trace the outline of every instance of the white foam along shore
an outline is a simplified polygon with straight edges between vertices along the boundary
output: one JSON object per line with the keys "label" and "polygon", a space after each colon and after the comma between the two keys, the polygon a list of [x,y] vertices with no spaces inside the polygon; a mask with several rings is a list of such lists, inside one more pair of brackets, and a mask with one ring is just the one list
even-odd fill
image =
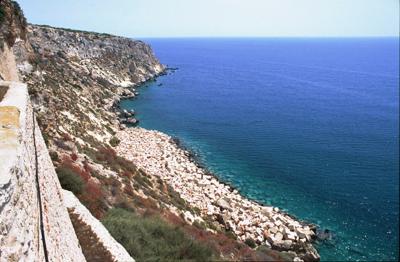
{"label": "white foam along shore", "polygon": [[[118,131],[117,136],[121,142],[116,148],[117,152],[122,156],[132,161],[140,168],[151,175],[159,177],[179,193],[182,198],[192,206],[199,209],[203,217],[211,217],[223,224],[226,228],[230,230],[241,240],[252,239],[259,245],[263,244],[274,249],[292,251],[303,253],[305,260],[313,261],[319,260],[319,256],[312,244],[315,233],[311,227],[282,212],[277,207],[263,206],[240,195],[238,191],[220,182],[212,175],[195,163],[190,156],[189,152],[179,147],[171,137],[161,132],[135,127]],[[188,222],[193,223],[196,218],[195,214],[186,212],[184,216]]]}

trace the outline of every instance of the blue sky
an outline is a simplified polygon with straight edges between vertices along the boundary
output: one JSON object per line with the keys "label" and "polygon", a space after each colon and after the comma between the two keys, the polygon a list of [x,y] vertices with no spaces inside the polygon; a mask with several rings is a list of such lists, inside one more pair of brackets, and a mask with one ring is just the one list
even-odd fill
{"label": "blue sky", "polygon": [[109,33],[131,37],[188,37],[201,36],[218,37],[241,36],[249,37],[254,36],[260,37],[277,36],[318,36],[322,37],[337,36],[399,36],[399,0],[393,0],[18,0],[30,23],[45,24],[56,26]]}

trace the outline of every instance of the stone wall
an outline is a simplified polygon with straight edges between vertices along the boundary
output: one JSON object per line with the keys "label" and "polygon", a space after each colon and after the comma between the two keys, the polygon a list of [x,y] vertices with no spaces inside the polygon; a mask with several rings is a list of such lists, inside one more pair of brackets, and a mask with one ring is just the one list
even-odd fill
{"label": "stone wall", "polygon": [[85,261],[66,208],[63,201],[62,191],[48,153],[44,140],[33,116],[26,85],[13,82],[0,82],[1,86],[8,86],[8,90],[0,104],[0,261],[45,261],[47,256],[49,261]]}
{"label": "stone wall", "polygon": [[134,260],[125,249],[125,248],[114,239],[100,221],[93,217],[89,210],[84,206],[80,202],[74,195],[72,192],[64,190],[64,197],[65,203],[71,218],[71,220],[85,256],[88,261],[97,261],[101,262],[110,261],[115,261],[134,262]]}

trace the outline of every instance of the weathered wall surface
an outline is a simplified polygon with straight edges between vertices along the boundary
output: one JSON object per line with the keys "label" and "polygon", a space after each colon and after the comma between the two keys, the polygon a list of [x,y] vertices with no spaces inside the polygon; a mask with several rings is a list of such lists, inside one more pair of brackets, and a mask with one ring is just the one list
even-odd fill
{"label": "weathered wall surface", "polygon": [[[0,85],[8,86],[8,90],[0,105],[0,250],[0,261],[44,261],[46,250],[50,261],[85,261],[66,208],[63,202],[62,190],[52,164],[41,133],[33,116],[26,85],[12,82],[0,82]],[[40,230],[43,224],[43,231]]]}
{"label": "weathered wall surface", "polygon": [[[9,90],[4,98],[0,103],[0,244],[1,248],[0,253],[0,260],[4,261],[11,260],[43,260],[43,246],[39,245],[40,234],[39,233],[39,224],[38,201],[34,186],[35,184],[35,169],[33,162],[32,155],[27,154],[27,152],[34,152],[33,143],[30,144],[23,140],[28,134],[32,134],[32,126],[26,126],[26,118],[27,100],[22,88],[15,87]],[[22,99],[12,99],[14,96]],[[19,110],[19,108],[25,108],[25,110]]]}

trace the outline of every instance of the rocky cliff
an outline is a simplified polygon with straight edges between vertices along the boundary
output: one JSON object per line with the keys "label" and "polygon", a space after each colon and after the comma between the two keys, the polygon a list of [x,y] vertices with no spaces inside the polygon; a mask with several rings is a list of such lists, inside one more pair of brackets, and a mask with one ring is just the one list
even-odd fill
{"label": "rocky cliff", "polygon": [[37,261],[61,259],[65,261],[85,261],[84,257],[67,211],[63,203],[62,192],[45,144],[33,113],[26,84],[18,83],[18,77],[15,58],[11,50],[16,41],[26,41],[26,22],[21,9],[16,2],[1,0],[0,5],[0,261]]}
{"label": "rocky cliff", "polygon": [[[126,128],[118,119],[118,103],[120,99],[135,96],[137,86],[164,73],[165,67],[157,60],[149,46],[143,42],[105,34],[35,25],[27,25],[19,8],[13,1],[1,0],[5,22],[1,28],[5,48],[1,52],[0,73],[5,80],[19,80],[27,84],[32,112],[43,135],[38,138],[41,143],[43,159],[47,161],[43,177],[44,195],[49,202],[52,194],[59,204],[55,211],[43,210],[45,216],[64,210],[59,221],[51,220],[55,228],[54,232],[74,238],[78,240],[82,251],[57,241],[50,243],[62,250],[71,250],[70,257],[77,260],[100,261],[125,261],[133,257],[139,260],[155,259],[226,260],[257,260],[280,261],[298,259],[297,254],[290,249],[274,250],[264,245],[257,248],[253,239],[246,239],[246,244],[216,216],[205,216],[198,207],[183,199],[176,189],[158,173],[153,174],[140,167],[147,163],[157,166],[158,162],[153,162],[148,159],[136,163],[123,157],[118,145],[123,139],[121,130]],[[8,205],[11,214],[27,214],[19,210],[28,210],[27,203],[36,201],[37,197],[20,197],[24,204],[20,207]],[[67,227],[72,223],[74,230],[65,233],[63,224]],[[63,188],[73,192],[61,194],[58,181]],[[24,144],[32,147],[32,141],[26,138]],[[107,231],[97,219],[103,221],[111,235]],[[132,116],[130,112],[122,112],[126,116]],[[24,179],[32,179],[30,172]],[[129,151],[126,157],[137,153]],[[40,237],[33,234],[36,243]],[[27,186],[28,180],[19,184]],[[70,219],[64,219],[67,211]],[[145,144],[142,150],[147,151]],[[147,140],[144,136],[140,141]],[[32,218],[37,219],[38,213]],[[319,259],[313,257],[307,260]],[[84,258],[79,257],[83,252]],[[161,146],[153,143],[155,147]]]}
{"label": "rocky cliff", "polygon": [[[108,234],[106,229],[96,220],[87,215],[81,207],[75,201],[72,209],[67,208],[63,192],[43,136],[36,120],[36,115],[29,97],[27,85],[18,81],[20,80],[13,51],[19,50],[25,54],[31,52],[32,48],[26,34],[27,25],[21,9],[15,1],[0,0],[0,7],[0,178],[0,261],[133,261],[129,254]],[[81,232],[83,227],[92,234],[84,236],[96,245],[86,249],[82,252],[81,243],[77,229],[73,224],[70,217],[71,211],[78,218]]]}
{"label": "rocky cliff", "polygon": [[54,139],[69,136],[74,139],[82,146],[99,143],[107,143],[113,135],[116,118],[110,109],[118,100],[121,95],[134,95],[127,87],[131,87],[154,77],[163,71],[163,67],[154,56],[149,46],[140,41],[134,41],[124,38],[101,34],[59,29],[43,26],[29,25],[27,31],[30,45],[28,49],[18,44],[13,48],[17,56],[18,67],[22,75],[23,80],[30,86],[30,92],[33,103],[37,106],[37,111],[42,127],[50,137]]}
{"label": "rocky cliff", "polygon": [[[258,252],[239,242],[212,221],[205,221],[198,216],[199,212],[183,199],[173,188],[157,177],[148,174],[116,153],[113,147],[120,141],[115,135],[118,130],[125,127],[118,122],[116,106],[121,98],[134,96],[136,86],[163,73],[164,68],[154,56],[149,46],[142,42],[109,35],[43,26],[29,25],[27,29],[28,45],[19,40],[13,47],[21,79],[28,84],[30,96],[41,128],[62,186],[72,191],[97,219],[102,219],[111,208],[120,208],[133,211],[145,220],[149,214],[161,217],[165,224],[172,225],[191,237],[182,239],[182,244],[175,244],[172,248],[182,245],[192,245],[190,238],[211,247],[213,256],[235,259],[240,259],[246,257],[256,259],[280,257],[276,252]],[[79,240],[87,259],[94,260],[91,249],[94,245],[92,240],[82,237]],[[76,213],[69,211],[76,232],[87,232]],[[186,222],[187,214],[199,218],[201,222],[194,225]],[[136,258],[145,258],[147,253],[133,249],[131,255]],[[189,253],[181,258],[191,258],[193,251],[177,251],[174,255],[179,256],[179,252]],[[209,252],[203,252],[202,260],[208,257]],[[176,229],[165,226],[173,233]],[[147,240],[156,243],[157,238]]]}
{"label": "rocky cliff", "polygon": [[0,68],[0,80],[18,80],[18,76],[15,64],[15,59],[13,54],[10,49],[16,41],[26,40],[26,28],[27,24],[23,13],[20,7],[17,2],[11,1],[1,0],[0,3]]}

